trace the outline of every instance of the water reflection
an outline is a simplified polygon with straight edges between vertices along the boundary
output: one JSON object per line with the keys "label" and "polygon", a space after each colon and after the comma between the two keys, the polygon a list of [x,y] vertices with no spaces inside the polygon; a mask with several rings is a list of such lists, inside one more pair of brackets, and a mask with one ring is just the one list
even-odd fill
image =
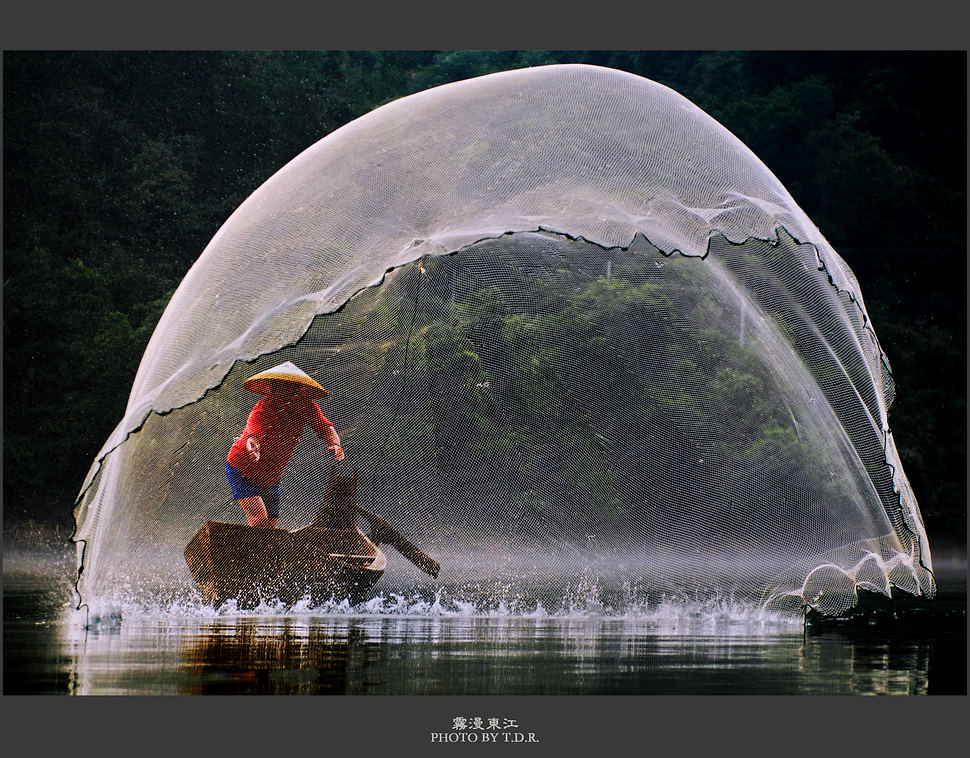
{"label": "water reflection", "polygon": [[809,679],[826,681],[832,693],[885,695],[924,695],[929,693],[929,668],[933,645],[932,641],[920,640],[873,639],[868,635],[852,637],[840,632],[831,632],[824,635],[807,639],[799,660],[799,674]]}
{"label": "water reflection", "polygon": [[163,621],[144,618],[67,637],[64,644],[73,663],[73,692],[80,694],[368,694],[399,695],[444,694],[928,694],[936,639],[903,639],[867,634],[859,636],[837,630],[807,633],[799,627],[750,628],[743,625],[668,624],[639,620],[599,618],[555,619],[505,618],[288,618],[282,617]]}
{"label": "water reflection", "polygon": [[65,589],[38,576],[4,574],[4,694],[304,694],[395,695],[806,694],[966,694],[966,598],[964,590],[906,606],[899,598],[883,621],[859,627],[824,626],[804,628],[798,619],[780,620],[735,608],[660,607],[647,614],[616,617],[597,615],[556,616],[415,614],[414,606],[391,606],[380,613],[217,615],[210,613],[131,613],[87,627],[65,616]]}
{"label": "water reflection", "polygon": [[184,671],[187,684],[183,689],[183,694],[346,694],[362,669],[361,660],[367,660],[367,642],[364,631],[352,626],[344,636],[337,636],[330,630],[284,623],[280,629],[242,625],[228,633],[223,630],[202,635],[188,642],[181,651],[180,664]]}

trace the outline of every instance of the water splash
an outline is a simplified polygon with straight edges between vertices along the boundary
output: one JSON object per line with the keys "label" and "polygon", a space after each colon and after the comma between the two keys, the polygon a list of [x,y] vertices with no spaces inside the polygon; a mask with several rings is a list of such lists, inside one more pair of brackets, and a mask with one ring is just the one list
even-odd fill
{"label": "water splash", "polygon": [[72,624],[90,631],[109,633],[127,623],[231,622],[241,620],[338,622],[352,620],[477,620],[529,620],[541,623],[619,623],[657,629],[667,634],[708,635],[766,634],[788,632],[801,628],[802,616],[767,611],[759,605],[726,597],[693,598],[661,596],[658,600],[645,600],[620,607],[605,606],[594,585],[572,589],[553,603],[519,595],[498,598],[457,592],[453,589],[439,588],[432,593],[382,592],[356,605],[345,598],[313,604],[307,597],[291,606],[274,599],[265,600],[255,608],[242,609],[232,600],[215,608],[196,599],[181,598],[149,601],[127,599],[104,607],[99,614],[86,609],[69,611]]}

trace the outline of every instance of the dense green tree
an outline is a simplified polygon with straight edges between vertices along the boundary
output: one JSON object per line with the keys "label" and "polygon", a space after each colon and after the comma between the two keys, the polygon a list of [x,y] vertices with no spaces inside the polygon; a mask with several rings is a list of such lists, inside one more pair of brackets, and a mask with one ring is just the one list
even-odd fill
{"label": "dense green tree", "polygon": [[[774,171],[857,274],[878,334],[894,368],[899,397],[890,419],[929,527],[962,540],[965,533],[965,277],[966,53],[834,53],[587,51],[397,51],[140,52],[4,52],[4,452],[5,514],[10,521],[22,513],[69,522],[70,504],[92,458],[119,419],[141,354],[167,299],[214,233],[239,203],[288,160],[334,129],[388,101],[435,85],[504,69],[567,61],[612,66],[664,82],[701,106],[742,139]],[[488,296],[459,315],[484,367],[528,338],[527,323]],[[749,392],[758,377],[740,365],[718,379],[724,392]],[[476,342],[476,329],[490,330],[502,322],[506,340],[487,349]],[[541,365],[524,392],[544,386]],[[435,344],[450,337],[429,335],[431,366],[436,361]],[[469,381],[477,375],[476,362],[466,355]],[[676,360],[698,364],[697,356],[681,355]]]}

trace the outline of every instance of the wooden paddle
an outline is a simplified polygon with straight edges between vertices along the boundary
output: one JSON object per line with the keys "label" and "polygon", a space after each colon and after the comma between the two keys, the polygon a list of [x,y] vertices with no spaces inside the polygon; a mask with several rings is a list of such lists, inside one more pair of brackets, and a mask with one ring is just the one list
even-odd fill
{"label": "wooden paddle", "polygon": [[357,506],[358,511],[370,523],[373,531],[368,537],[376,544],[384,543],[393,546],[406,558],[423,571],[435,578],[439,576],[440,565],[437,561],[422,551],[402,535],[384,518],[360,506]]}
{"label": "wooden paddle", "polygon": [[382,543],[393,546],[406,558],[419,568],[436,579],[440,570],[440,564],[421,550],[397,531],[387,520],[360,506],[357,502],[356,493],[358,474],[356,469],[351,477],[341,477],[335,464],[331,470],[325,496],[319,512],[313,521],[301,531],[312,529],[356,529],[356,514],[360,514],[370,522],[373,532],[367,537],[376,544]]}

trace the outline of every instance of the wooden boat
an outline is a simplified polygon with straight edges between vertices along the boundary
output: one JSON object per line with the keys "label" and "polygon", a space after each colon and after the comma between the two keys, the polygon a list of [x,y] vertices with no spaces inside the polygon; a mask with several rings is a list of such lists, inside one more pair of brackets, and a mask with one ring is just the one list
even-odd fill
{"label": "wooden boat", "polygon": [[217,606],[234,598],[240,607],[254,607],[263,599],[277,599],[291,605],[306,596],[315,602],[331,599],[359,602],[383,574],[386,566],[386,555],[358,529],[305,529],[295,532],[278,529],[263,529],[223,522],[207,521],[185,549],[185,557],[194,578],[206,601]]}
{"label": "wooden boat", "polygon": [[[234,598],[240,608],[253,608],[263,600],[279,600],[290,605],[307,597],[313,602],[348,599],[353,603],[363,600],[386,569],[386,555],[376,544],[382,542],[394,545],[410,560],[436,578],[440,565],[400,535],[386,520],[358,506],[356,500],[357,471],[350,477],[341,477],[334,466],[319,513],[309,525],[298,530],[268,529],[208,520],[185,548],[185,558],[195,581],[206,601],[218,606]],[[357,515],[363,515],[373,526],[369,537],[357,527]]]}

